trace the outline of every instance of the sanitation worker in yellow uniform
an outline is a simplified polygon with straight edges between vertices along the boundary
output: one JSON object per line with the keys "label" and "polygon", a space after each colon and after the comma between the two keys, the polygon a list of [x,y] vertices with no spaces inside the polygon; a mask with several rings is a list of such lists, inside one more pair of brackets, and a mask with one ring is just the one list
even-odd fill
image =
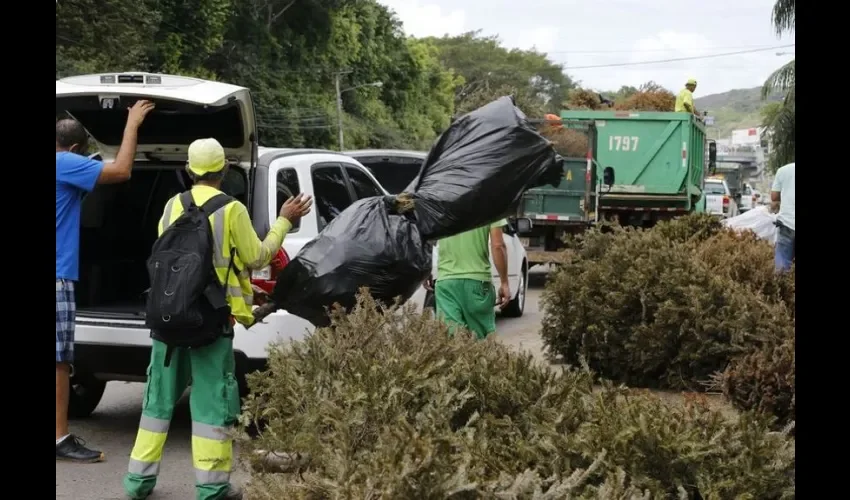
{"label": "sanitation worker in yellow uniform", "polygon": [[697,81],[691,77],[686,83],[685,88],[680,91],[676,99],[674,112],[688,112],[697,115],[696,109],[694,105],[693,93],[696,89],[697,85]]}
{"label": "sanitation worker in yellow uniform", "polygon": [[[241,489],[229,482],[232,465],[232,441],[228,435],[229,428],[236,423],[241,406],[235,374],[232,327],[230,333],[203,347],[190,349],[174,347],[166,367],[166,345],[154,339],[148,378],[145,388],[141,421],[124,484],[127,495],[133,499],[143,499],[150,495],[156,483],[165,442],[175,404],[191,382],[190,406],[192,419],[192,448],[197,500],[230,500],[243,498]],[[234,199],[209,216],[215,247],[213,260],[217,276],[227,290],[226,298],[234,320],[249,327],[253,322],[251,307],[253,296],[249,270],[265,267],[276,254],[292,224],[311,211],[311,197],[299,195],[286,201],[264,240],[260,241],[252,226],[246,207]],[[194,183],[191,192],[195,204],[199,206],[221,193],[220,186],[226,172],[224,149],[215,139],[200,139],[189,145],[187,170]],[[184,209],[177,195],[167,202],[159,226],[159,235],[178,218]],[[231,249],[235,250],[230,274]]]}

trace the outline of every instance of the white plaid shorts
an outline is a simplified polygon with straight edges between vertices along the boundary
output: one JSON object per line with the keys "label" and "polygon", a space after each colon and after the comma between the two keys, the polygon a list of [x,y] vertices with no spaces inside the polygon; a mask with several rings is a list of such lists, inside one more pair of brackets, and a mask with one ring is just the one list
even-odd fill
{"label": "white plaid shorts", "polygon": [[56,282],[56,362],[68,363],[73,362],[74,348],[75,314],[76,310],[74,288],[74,282],[69,280],[57,279]]}

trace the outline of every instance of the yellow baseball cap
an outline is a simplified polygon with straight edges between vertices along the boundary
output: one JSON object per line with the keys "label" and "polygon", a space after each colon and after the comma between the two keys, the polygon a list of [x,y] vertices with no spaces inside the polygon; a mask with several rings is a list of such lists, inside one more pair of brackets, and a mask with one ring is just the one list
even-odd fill
{"label": "yellow baseball cap", "polygon": [[690,78],[689,80],[688,78],[686,85],[697,85],[697,83],[696,79],[692,78]]}
{"label": "yellow baseball cap", "polygon": [[221,171],[224,167],[226,162],[224,150],[220,143],[214,138],[197,139],[189,145],[188,152],[188,167],[191,172],[198,176]]}

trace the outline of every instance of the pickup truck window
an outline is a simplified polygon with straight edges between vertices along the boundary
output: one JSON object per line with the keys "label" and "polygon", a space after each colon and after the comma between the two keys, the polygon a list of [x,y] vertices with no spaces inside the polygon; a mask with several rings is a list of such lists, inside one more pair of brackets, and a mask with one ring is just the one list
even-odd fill
{"label": "pickup truck window", "polygon": [[353,203],[342,170],[339,166],[323,166],[313,170],[312,179],[314,190],[314,198],[319,224],[319,232],[338,215]]}
{"label": "pickup truck window", "polygon": [[710,183],[706,182],[704,191],[706,195],[726,195],[728,194],[723,184],[715,182]]}
{"label": "pickup truck window", "polygon": [[369,197],[382,196],[383,194],[380,188],[370,179],[368,175],[358,168],[353,166],[346,166],[346,170],[353,187],[358,200]]}
{"label": "pickup truck window", "polygon": [[[296,195],[301,192],[300,185],[298,179],[297,172],[291,168],[284,168],[278,171],[277,178],[276,214],[278,214],[285,201],[290,197]],[[290,233],[297,231],[300,226],[300,220],[291,227]]]}

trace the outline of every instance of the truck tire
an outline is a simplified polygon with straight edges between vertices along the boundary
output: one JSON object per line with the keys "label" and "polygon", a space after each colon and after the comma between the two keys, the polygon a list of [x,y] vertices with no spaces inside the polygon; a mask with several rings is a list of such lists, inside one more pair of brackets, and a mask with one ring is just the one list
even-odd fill
{"label": "truck tire", "polygon": [[105,391],[106,382],[97,379],[92,375],[84,373],[76,373],[71,377],[70,386],[68,414],[69,418],[76,419],[86,418],[90,416],[99,404]]}
{"label": "truck tire", "polygon": [[523,315],[527,292],[528,274],[528,266],[526,262],[523,262],[521,270],[520,279],[517,294],[502,310],[502,316],[504,317],[517,318]]}

